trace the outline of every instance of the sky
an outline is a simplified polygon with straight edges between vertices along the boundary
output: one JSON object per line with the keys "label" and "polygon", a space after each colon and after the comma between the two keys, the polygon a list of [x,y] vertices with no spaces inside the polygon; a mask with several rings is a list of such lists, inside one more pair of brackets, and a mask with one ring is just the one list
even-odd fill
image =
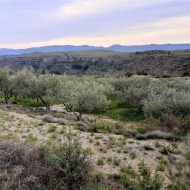
{"label": "sky", "polygon": [[190,43],[190,0],[0,0],[0,48],[24,48],[51,45],[84,45],[104,46],[106,47],[114,44],[131,45],[136,45],[156,43],[158,44],[169,43]]}

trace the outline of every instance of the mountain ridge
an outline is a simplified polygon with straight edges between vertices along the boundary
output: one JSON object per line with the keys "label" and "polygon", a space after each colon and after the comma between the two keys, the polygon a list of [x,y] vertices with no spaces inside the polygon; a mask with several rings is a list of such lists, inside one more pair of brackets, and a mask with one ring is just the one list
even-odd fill
{"label": "mountain ridge", "polygon": [[172,44],[166,43],[168,44],[157,44],[137,45],[125,45],[115,44],[109,47],[98,46],[82,45],[78,46],[72,45],[56,45],[48,46],[34,47],[23,49],[22,49],[0,48],[0,55],[17,55],[31,53],[38,53],[59,52],[85,51],[104,50],[120,52],[133,52],[142,51],[161,50],[166,50],[170,51],[179,50],[186,50],[190,49],[190,43],[184,44]]}

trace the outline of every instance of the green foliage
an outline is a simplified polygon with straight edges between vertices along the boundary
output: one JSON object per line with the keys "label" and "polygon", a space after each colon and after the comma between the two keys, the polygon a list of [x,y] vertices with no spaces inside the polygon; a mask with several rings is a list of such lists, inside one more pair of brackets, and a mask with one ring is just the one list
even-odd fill
{"label": "green foliage", "polygon": [[167,167],[169,163],[168,160],[164,159],[161,159],[161,161],[160,159],[157,167],[157,171],[165,171],[166,167],[166,165]]}
{"label": "green foliage", "polygon": [[88,182],[88,178],[90,173],[91,165],[88,157],[86,153],[82,149],[79,143],[68,140],[70,141],[58,147],[54,147],[47,153],[46,160],[58,173],[59,178],[61,179],[64,185],[67,189],[72,190],[79,189]]}
{"label": "green foliage", "polygon": [[161,80],[157,81],[153,81],[151,86],[150,84],[149,89],[148,98],[143,100],[143,106],[144,104],[143,110],[148,114],[156,114],[161,113],[172,114],[176,116],[185,116],[189,114],[190,110],[190,80],[181,79],[165,80]]}
{"label": "green foliage", "polygon": [[105,162],[103,158],[99,158],[97,161],[97,165],[102,166],[106,163]]}
{"label": "green foliage", "polygon": [[99,120],[101,121],[96,121],[93,123],[91,125],[88,129],[89,132],[100,133],[108,133],[121,134],[125,133],[125,128],[123,123],[117,122],[113,122],[105,120]]}
{"label": "green foliage", "polygon": [[131,166],[123,167],[120,172],[119,174],[116,174],[112,177],[118,181],[123,184],[126,188],[126,189],[137,190],[160,190],[162,187],[162,179],[158,174],[152,175],[150,171],[144,163],[145,162],[141,162],[139,165],[139,170],[137,174]]}
{"label": "green foliage", "polygon": [[122,160],[117,159],[113,159],[113,165],[117,167],[120,165],[121,161]]}
{"label": "green foliage", "polygon": [[0,69],[0,90],[3,94],[4,98],[4,103],[8,104],[10,102],[8,102],[11,97],[15,94],[17,90],[17,86],[15,80],[16,82],[16,76],[9,74],[12,72],[7,68],[2,68],[4,69]]}
{"label": "green foliage", "polygon": [[168,146],[163,145],[160,150],[160,154],[161,153],[164,155],[168,155],[172,153],[175,149],[175,147],[170,146],[172,145],[166,145]]}
{"label": "green foliage", "polygon": [[145,134],[147,131],[147,129],[143,127],[139,127],[136,129],[138,133],[143,134]]}
{"label": "green foliage", "polygon": [[87,147],[85,150],[86,154],[88,155],[92,155],[94,152],[92,148],[91,147]]}
{"label": "green foliage", "polygon": [[46,132],[51,133],[52,133],[56,131],[57,127],[53,125],[51,125],[48,127],[48,131]]}
{"label": "green foliage", "polygon": [[15,100],[13,101],[20,105],[22,105],[28,107],[43,107],[44,106],[42,102],[40,101],[37,102],[37,99],[26,97],[28,98],[18,97],[15,102]]}
{"label": "green foliage", "polygon": [[36,138],[33,134],[29,134],[29,136],[28,134],[25,140],[26,143],[31,144],[36,144],[37,140],[37,136]]}
{"label": "green foliage", "polygon": [[110,99],[110,104],[108,108],[105,112],[101,113],[102,114],[100,115],[107,116],[116,120],[124,122],[142,122],[145,118],[142,112],[140,112],[138,108],[131,106],[127,104],[126,103],[123,99],[122,97],[118,96],[112,96]]}
{"label": "green foliage", "polygon": [[[36,106],[46,106],[46,111],[49,115],[51,105],[58,103],[63,103],[68,112],[72,112],[78,120],[83,120],[82,115],[85,113],[92,113],[110,117],[116,120],[127,122],[142,122],[145,120],[145,116],[149,118],[157,118],[164,126],[167,125],[171,128],[176,128],[184,133],[190,130],[190,126],[188,117],[190,112],[190,78],[184,78],[154,79],[156,78],[134,76],[129,78],[125,77],[118,78],[87,76],[80,77],[76,76],[59,76],[46,73],[44,74],[35,73],[33,69],[30,68],[16,72],[12,72],[7,69],[0,69],[0,91],[4,98],[4,102],[8,103],[11,97],[15,97],[14,103],[17,103],[31,107]],[[103,130],[103,132],[112,131],[111,127],[104,126],[101,130]],[[163,119],[164,114],[172,117]],[[175,120],[172,116],[174,116],[178,119]],[[172,124],[176,125],[171,127]]]}
{"label": "green foliage", "polygon": [[101,82],[89,79],[88,80],[76,78],[72,77],[72,79],[66,76],[62,78],[62,80],[61,87],[59,93],[57,93],[57,98],[62,101],[67,110],[71,112],[76,116],[78,120],[82,120],[82,114],[84,113],[99,112],[105,111],[108,106],[109,102],[107,99],[107,94],[112,92],[112,87],[108,84],[101,83]]}

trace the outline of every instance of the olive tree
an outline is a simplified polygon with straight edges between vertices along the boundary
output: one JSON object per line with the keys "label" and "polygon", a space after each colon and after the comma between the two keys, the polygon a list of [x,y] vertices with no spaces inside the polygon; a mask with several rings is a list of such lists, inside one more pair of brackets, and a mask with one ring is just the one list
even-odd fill
{"label": "olive tree", "polygon": [[159,87],[158,82],[154,84],[156,85],[154,86],[152,86],[150,90],[147,98],[143,100],[143,109],[145,113],[149,114],[156,113],[160,113],[171,114],[177,116],[185,116],[189,115],[190,111],[190,91],[182,89],[178,89],[169,87],[167,84],[163,84],[163,85]]}
{"label": "olive tree", "polygon": [[13,95],[14,93],[14,91],[16,88],[15,80],[15,76],[14,75],[10,75],[10,70],[5,68],[6,69],[1,69],[0,72],[0,91],[3,92],[4,97],[4,101],[7,105],[9,100]]}
{"label": "olive tree", "polygon": [[60,87],[60,81],[58,77],[59,76],[48,74],[44,74],[46,75],[39,75],[35,83],[35,96],[39,98],[42,102],[46,108],[46,111],[49,115],[50,113],[50,107],[56,100],[56,94],[58,94]]}
{"label": "olive tree", "polygon": [[36,74],[33,70],[29,69],[23,69],[23,70],[17,73],[17,78],[16,82],[18,89],[18,94],[22,95],[20,96],[35,98],[40,99],[46,108],[46,111],[49,115],[50,111],[50,108],[51,104],[55,102],[55,98],[57,93],[60,88],[59,84],[59,77],[55,75],[48,74],[40,75]]}
{"label": "olive tree", "polygon": [[60,99],[66,108],[66,110],[71,112],[75,115],[78,120],[82,120],[82,114],[84,113],[88,113],[94,111],[104,111],[107,107],[109,103],[107,99],[107,95],[106,94],[108,91],[109,86],[107,87],[102,84],[92,80],[87,80],[89,81],[83,80],[79,80],[76,78],[70,81],[68,77],[65,77],[62,81],[62,87],[60,91],[58,93],[58,99]]}
{"label": "olive tree", "polygon": [[16,97],[18,95],[25,97],[29,97],[36,98],[37,94],[36,93],[36,85],[35,85],[37,78],[37,76],[32,68],[24,68],[23,70],[19,71],[16,73],[15,82],[16,87],[15,92]]}
{"label": "olive tree", "polygon": [[112,83],[116,92],[115,94],[121,96],[127,104],[138,108],[141,110],[143,105],[142,102],[142,100],[146,98],[148,94],[148,87],[151,81],[149,77],[132,77],[128,78],[124,77],[125,78],[114,79],[113,78]]}

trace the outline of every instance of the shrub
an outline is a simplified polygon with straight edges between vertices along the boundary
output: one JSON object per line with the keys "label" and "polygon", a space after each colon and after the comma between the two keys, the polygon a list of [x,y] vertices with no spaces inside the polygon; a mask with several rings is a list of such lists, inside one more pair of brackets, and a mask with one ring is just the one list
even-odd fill
{"label": "shrub", "polygon": [[160,153],[164,155],[168,155],[174,152],[175,148],[169,145],[167,146],[165,146],[165,145],[161,147],[160,152]]}
{"label": "shrub", "polygon": [[87,147],[85,150],[86,154],[88,155],[92,155],[94,152],[92,148],[91,147]]}
{"label": "shrub", "polygon": [[170,155],[169,158],[170,163],[168,171],[169,171],[169,177],[172,183],[169,187],[168,189],[173,190],[189,190],[190,184],[190,153],[189,149],[190,143],[190,139],[188,136],[184,145],[183,150],[184,150],[180,159],[173,159],[172,155],[171,157]]}
{"label": "shrub", "polygon": [[48,133],[52,133],[56,131],[57,127],[52,125],[50,125],[47,131]]}
{"label": "shrub", "polygon": [[94,180],[99,183],[100,182],[101,182],[106,178],[104,173],[100,171],[96,172],[94,174]]}
{"label": "shrub", "polygon": [[138,173],[134,171],[134,170],[131,166],[123,167],[120,172],[119,174],[116,174],[112,177],[124,185],[126,189],[135,190],[160,190],[162,187],[162,178],[157,174],[153,175],[144,163],[145,162],[141,162],[139,165],[139,169]]}
{"label": "shrub", "polygon": [[136,129],[137,133],[144,134],[147,132],[147,129],[143,127],[139,127]]}
{"label": "shrub", "polygon": [[119,166],[121,162],[121,160],[117,159],[113,159],[113,162],[114,166]]}
{"label": "shrub", "polygon": [[160,159],[157,167],[157,171],[165,171],[166,166],[168,166],[169,162],[168,164],[168,160],[165,159],[161,159],[161,161]]}
{"label": "shrub", "polygon": [[56,173],[51,166],[46,165],[43,159],[43,151],[36,149],[32,148],[29,146],[24,145],[5,141],[5,142],[0,141],[0,178],[0,189],[7,189],[5,190],[12,189],[24,190],[37,189],[60,189],[62,184],[58,177],[57,179]]}
{"label": "shrub", "polygon": [[109,164],[112,163],[113,160],[112,157],[108,157],[107,160],[108,165]]}
{"label": "shrub", "polygon": [[65,187],[69,189],[70,190],[74,190],[79,189],[84,185],[87,183],[90,173],[91,169],[91,165],[88,157],[86,153],[82,149],[80,144],[76,142],[69,140],[69,142],[62,145],[58,147],[55,147],[48,152],[46,159],[47,162],[52,165],[58,176],[62,181]]}
{"label": "shrub", "polygon": [[189,130],[190,132],[190,117],[188,116],[187,116],[183,118],[177,117],[173,115],[164,114],[161,119],[161,125],[166,127],[171,130],[177,134],[186,134]]}
{"label": "shrub", "polygon": [[106,133],[121,134],[125,133],[126,130],[124,125],[122,123],[118,122],[113,122],[107,121],[101,120],[103,121],[97,121],[93,123],[92,124],[88,130],[90,131],[88,132],[101,133]]}
{"label": "shrub", "polygon": [[102,166],[105,164],[104,159],[103,158],[99,158],[97,161],[97,165]]}
{"label": "shrub", "polygon": [[35,144],[37,141],[37,137],[33,136],[33,134],[29,134],[29,136],[28,134],[25,140],[26,143],[31,144]]}

